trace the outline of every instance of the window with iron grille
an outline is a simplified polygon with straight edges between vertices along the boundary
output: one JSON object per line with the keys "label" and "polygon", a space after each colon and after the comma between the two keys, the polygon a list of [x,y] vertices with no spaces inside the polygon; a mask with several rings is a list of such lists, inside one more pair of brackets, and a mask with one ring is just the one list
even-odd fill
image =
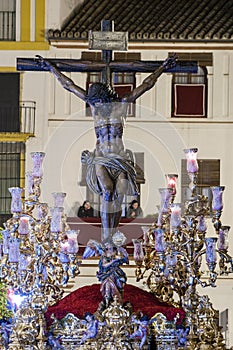
{"label": "window with iron grille", "polygon": [[0,41],[15,41],[16,37],[16,0],[0,0]]}
{"label": "window with iron grille", "polygon": [[[212,193],[211,186],[220,186],[220,159],[198,159],[199,171],[198,169],[197,185],[196,189],[198,194],[208,197],[208,205],[211,213],[212,201]],[[181,197],[182,203],[190,199],[191,192],[189,189],[190,180],[186,170],[187,160],[182,159],[181,168],[182,166],[181,173]]]}
{"label": "window with iron grille", "polygon": [[25,158],[25,144],[21,142],[0,142],[0,225],[2,225],[7,219],[11,217],[11,210],[10,212],[11,204],[11,195],[8,188],[13,187],[24,187]]}

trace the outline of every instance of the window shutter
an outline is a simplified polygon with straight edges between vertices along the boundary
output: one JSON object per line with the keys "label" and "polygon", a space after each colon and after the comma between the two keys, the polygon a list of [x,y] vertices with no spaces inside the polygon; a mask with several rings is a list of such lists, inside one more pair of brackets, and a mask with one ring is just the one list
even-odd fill
{"label": "window shutter", "polygon": [[174,89],[175,96],[174,116],[177,117],[193,116],[196,117],[206,117],[205,108],[205,84],[175,84]]}

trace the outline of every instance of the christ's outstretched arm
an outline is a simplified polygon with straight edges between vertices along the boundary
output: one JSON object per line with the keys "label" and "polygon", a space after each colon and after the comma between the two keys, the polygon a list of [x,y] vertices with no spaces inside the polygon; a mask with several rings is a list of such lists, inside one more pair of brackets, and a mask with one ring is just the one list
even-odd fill
{"label": "christ's outstretched arm", "polygon": [[56,78],[63,87],[64,88],[70,92],[74,93],[76,96],[85,101],[86,101],[86,91],[77,85],[69,78],[64,74],[59,71],[56,66],[51,63],[50,61],[45,59],[41,56],[37,55],[36,58],[39,64],[49,69],[49,70]]}
{"label": "christ's outstretched arm", "polygon": [[123,99],[124,101],[129,102],[133,102],[147,91],[151,89],[155,84],[160,75],[167,69],[172,67],[176,65],[176,63],[177,57],[175,53],[173,56],[167,58],[161,66],[146,78],[143,80],[142,84],[141,84],[137,87],[129,94],[124,98]]}

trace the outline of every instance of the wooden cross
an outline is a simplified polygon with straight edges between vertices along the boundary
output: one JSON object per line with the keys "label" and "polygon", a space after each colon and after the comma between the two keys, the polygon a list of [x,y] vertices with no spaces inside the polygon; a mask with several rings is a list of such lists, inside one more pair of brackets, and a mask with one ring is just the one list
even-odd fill
{"label": "wooden cross", "polygon": [[[111,83],[111,72],[140,72],[151,73],[162,65],[164,61],[124,61],[112,60],[112,54],[113,50],[123,51],[127,51],[127,33],[121,32],[116,32],[112,31],[113,23],[109,20],[103,20],[101,23],[101,27],[102,31],[98,32],[90,32],[89,39],[89,49],[100,49],[102,52],[102,61],[91,61],[79,59],[48,59],[51,63],[56,65],[57,69],[64,72],[101,72],[102,80],[103,83]],[[49,69],[40,66],[35,58],[17,58],[17,70],[22,71],[44,71]],[[169,72],[176,73],[180,72],[185,73],[197,73],[197,61],[178,61],[175,67],[166,70],[165,72]]]}

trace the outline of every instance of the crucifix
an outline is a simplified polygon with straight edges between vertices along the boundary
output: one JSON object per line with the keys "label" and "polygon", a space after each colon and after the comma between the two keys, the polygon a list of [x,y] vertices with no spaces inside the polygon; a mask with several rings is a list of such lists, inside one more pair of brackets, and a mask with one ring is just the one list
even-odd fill
{"label": "crucifix", "polygon": [[[127,47],[128,37],[126,32],[116,32],[112,31],[113,26],[113,22],[109,20],[103,20],[101,23],[101,32],[89,32],[89,50],[102,50],[102,61],[91,61],[79,59],[49,59],[51,63],[56,65],[57,69],[64,72],[103,72],[104,70],[110,72],[121,72],[150,73],[155,71],[162,63],[162,61],[132,61],[134,62],[124,61],[112,60],[112,51],[127,51]],[[164,69],[165,72],[170,73],[197,73],[197,61],[178,61],[175,66]],[[49,70],[48,68],[39,66],[35,58],[17,58],[17,70],[22,71],[42,71]],[[104,83],[106,73],[102,73],[102,78]]]}
{"label": "crucifix", "polygon": [[[162,73],[167,72],[196,72],[198,65],[194,62],[188,62],[177,63],[177,56],[168,57],[165,61],[147,62],[143,61],[131,62],[120,62],[112,60],[112,50],[127,50],[127,33],[116,32],[112,31],[112,21],[102,21],[102,32],[90,32],[90,49],[102,49],[102,60],[98,62],[64,59],[46,59],[40,56],[33,59],[17,58],[17,70],[50,71],[65,89],[89,104],[94,122],[96,138],[96,146],[93,152],[87,150],[82,153],[82,162],[87,164],[87,183],[90,189],[101,196],[101,203],[102,243],[111,244],[118,229],[121,216],[124,195],[137,196],[138,192],[136,181],[136,174],[134,164],[130,154],[124,148],[123,139],[123,127],[127,112],[128,105],[153,87]],[[142,83],[123,97],[119,98],[111,85],[111,72],[147,72],[151,73]],[[62,71],[69,72],[101,72],[101,83],[93,83],[86,91],[65,75]]]}

